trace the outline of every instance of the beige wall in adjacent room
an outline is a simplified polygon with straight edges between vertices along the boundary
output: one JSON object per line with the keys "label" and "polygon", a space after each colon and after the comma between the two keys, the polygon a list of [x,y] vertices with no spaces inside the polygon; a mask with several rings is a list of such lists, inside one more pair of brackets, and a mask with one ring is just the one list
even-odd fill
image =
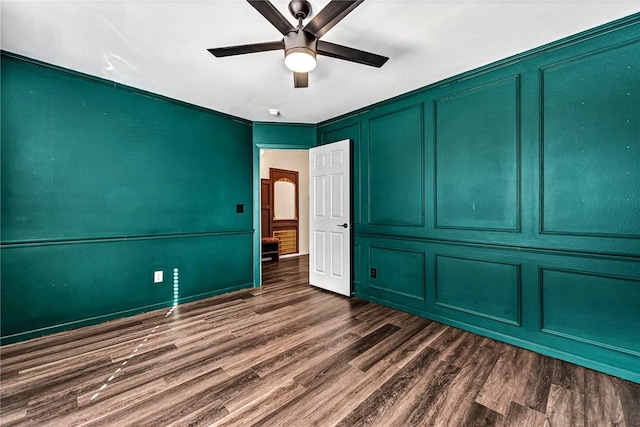
{"label": "beige wall in adjacent room", "polygon": [[299,213],[298,217],[299,221],[299,254],[308,254],[309,250],[309,183],[308,160],[308,150],[278,150],[264,149],[260,157],[260,175],[261,179],[269,179],[269,168],[274,168],[290,170],[298,172],[299,187]]}

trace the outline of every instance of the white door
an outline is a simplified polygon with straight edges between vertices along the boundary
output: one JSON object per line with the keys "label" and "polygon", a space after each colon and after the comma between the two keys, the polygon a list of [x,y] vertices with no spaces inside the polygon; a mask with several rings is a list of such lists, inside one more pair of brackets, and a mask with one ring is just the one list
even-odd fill
{"label": "white door", "polygon": [[350,140],[345,140],[309,149],[310,199],[309,211],[310,215],[309,281],[311,285],[351,297],[351,264],[350,201]]}

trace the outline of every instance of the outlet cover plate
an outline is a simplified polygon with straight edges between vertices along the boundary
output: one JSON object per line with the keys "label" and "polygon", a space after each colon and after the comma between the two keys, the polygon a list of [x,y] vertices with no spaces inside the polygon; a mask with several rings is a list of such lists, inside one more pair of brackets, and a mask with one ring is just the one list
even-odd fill
{"label": "outlet cover plate", "polygon": [[159,271],[154,271],[154,283],[162,283],[163,281],[163,271],[161,270]]}

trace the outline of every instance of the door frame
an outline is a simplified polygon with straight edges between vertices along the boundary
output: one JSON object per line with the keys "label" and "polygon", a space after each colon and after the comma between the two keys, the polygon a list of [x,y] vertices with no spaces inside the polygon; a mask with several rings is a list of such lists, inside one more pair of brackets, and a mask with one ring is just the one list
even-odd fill
{"label": "door frame", "polygon": [[310,150],[308,149],[314,147],[318,144],[313,143],[287,144],[264,143],[254,142],[253,147],[253,221],[254,227],[253,238],[254,242],[253,247],[253,254],[254,266],[253,277],[254,287],[260,287],[262,283],[261,241],[260,203],[260,149],[291,150]]}

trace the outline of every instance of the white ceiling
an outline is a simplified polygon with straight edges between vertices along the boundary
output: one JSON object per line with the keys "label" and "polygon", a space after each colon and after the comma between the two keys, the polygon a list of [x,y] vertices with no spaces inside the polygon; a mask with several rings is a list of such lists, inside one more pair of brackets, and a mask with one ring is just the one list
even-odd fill
{"label": "white ceiling", "polygon": [[[1,0],[1,49],[250,120],[316,123],[596,26],[640,11],[640,0],[624,0],[446,0],[424,1],[396,0],[366,0],[324,36],[324,40],[387,56],[391,59],[380,69],[321,56],[316,69],[310,73],[308,88],[293,89],[293,76],[284,66],[282,50],[215,59],[206,48],[280,40],[281,34],[249,4],[240,0],[211,0],[63,1]],[[295,25],[287,9],[288,0],[273,0],[274,5]],[[329,0],[311,0],[313,17]],[[276,118],[267,113],[267,108],[278,108],[282,114]]]}

